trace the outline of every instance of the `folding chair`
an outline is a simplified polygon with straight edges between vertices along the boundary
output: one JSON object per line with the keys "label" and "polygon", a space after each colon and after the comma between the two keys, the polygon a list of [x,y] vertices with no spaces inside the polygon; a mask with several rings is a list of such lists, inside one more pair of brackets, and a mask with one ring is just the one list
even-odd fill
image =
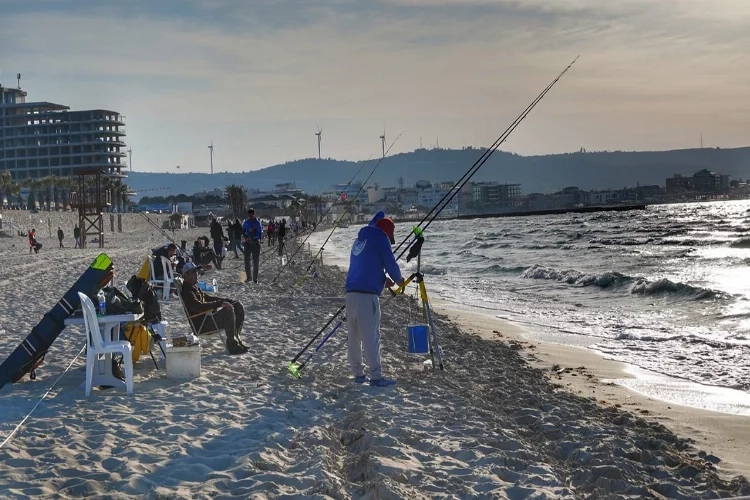
{"label": "folding chair", "polygon": [[182,294],[182,289],[183,281],[181,277],[175,277],[175,290],[179,299],[188,322],[192,331],[196,336],[205,337],[209,337],[218,334],[222,341],[226,346],[226,339],[223,333],[223,329],[219,328],[213,315],[223,308],[221,307],[211,311],[190,315],[185,305]]}

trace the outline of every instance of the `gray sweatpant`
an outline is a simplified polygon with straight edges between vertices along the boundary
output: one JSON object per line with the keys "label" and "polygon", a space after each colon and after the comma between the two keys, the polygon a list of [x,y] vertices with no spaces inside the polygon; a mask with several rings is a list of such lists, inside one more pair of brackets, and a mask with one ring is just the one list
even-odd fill
{"label": "gray sweatpant", "polygon": [[382,378],[382,372],[380,350],[380,325],[381,313],[378,295],[373,294],[354,292],[346,292],[346,308],[348,335],[348,359],[355,377],[365,376],[365,365],[363,361],[363,352],[370,368],[370,378],[374,380]]}

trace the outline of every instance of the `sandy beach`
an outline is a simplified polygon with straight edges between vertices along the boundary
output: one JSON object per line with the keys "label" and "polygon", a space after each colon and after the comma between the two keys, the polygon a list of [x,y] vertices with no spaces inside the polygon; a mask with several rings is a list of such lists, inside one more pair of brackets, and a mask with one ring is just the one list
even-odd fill
{"label": "sandy beach", "polygon": [[[651,401],[606,380],[626,377],[620,368],[580,353],[569,354],[526,341],[515,327],[467,315],[438,315],[437,322],[446,368],[445,372],[420,372],[412,368],[425,359],[406,353],[406,325],[418,317],[416,302],[405,296],[389,301],[383,311],[383,352],[385,373],[399,380],[399,386],[387,390],[353,385],[346,361],[345,327],[337,332],[297,379],[290,378],[285,366],[343,302],[343,271],[334,267],[321,268],[317,278],[297,279],[308,263],[301,251],[296,263],[271,284],[281,265],[275,256],[265,261],[258,286],[238,283],[243,261],[228,257],[223,270],[206,273],[206,279],[218,279],[220,295],[243,301],[247,312],[242,337],[251,350],[243,356],[228,356],[219,339],[203,341],[201,378],[176,383],[144,356],[135,366],[135,395],[113,390],[94,390],[88,399],[79,387],[84,378],[84,358],[73,360],[84,344],[82,328],[65,328],[33,381],[25,379],[0,390],[0,444],[49,390],[49,394],[0,451],[0,496],[14,498],[514,498],[717,498],[750,494],[750,482],[737,474],[750,472],[743,449],[748,443],[746,418],[705,415]],[[72,236],[73,215],[6,213],[36,224],[44,247],[39,255],[29,255],[25,238],[0,238],[0,292],[5,299],[0,306],[0,359],[5,359],[99,253],[99,249],[74,250],[71,236],[60,250],[55,238],[47,237],[47,218]],[[119,287],[136,271],[149,250],[166,240],[138,214],[124,215],[124,233],[105,233],[105,252],[114,260]],[[161,304],[173,334],[189,330],[179,303],[174,300]],[[174,239],[192,241],[204,230],[178,231]]]}

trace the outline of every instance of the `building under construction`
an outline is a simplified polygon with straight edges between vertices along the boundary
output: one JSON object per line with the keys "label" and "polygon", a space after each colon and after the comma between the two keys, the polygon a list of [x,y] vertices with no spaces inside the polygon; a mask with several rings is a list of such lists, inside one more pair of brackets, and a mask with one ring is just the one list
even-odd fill
{"label": "building under construction", "polygon": [[508,208],[517,206],[520,202],[521,196],[521,184],[502,184],[492,181],[486,182],[477,182],[472,185],[472,201],[475,209],[503,208]]}
{"label": "building under construction", "polygon": [[79,171],[101,170],[104,176],[125,176],[126,162],[125,128],[123,118],[118,112],[107,110],[70,111],[68,106],[47,102],[26,102],[27,93],[21,89],[18,74],[18,86],[14,88],[3,87],[0,82],[0,171],[10,171],[13,182],[28,178],[38,178],[54,175],[62,177],[76,176]]}

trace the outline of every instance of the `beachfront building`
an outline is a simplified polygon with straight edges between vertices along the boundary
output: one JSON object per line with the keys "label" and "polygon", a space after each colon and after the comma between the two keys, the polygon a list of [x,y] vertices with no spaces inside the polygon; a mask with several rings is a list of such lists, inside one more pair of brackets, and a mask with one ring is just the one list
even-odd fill
{"label": "beachfront building", "polygon": [[701,169],[688,178],[676,173],[673,177],[666,179],[666,193],[668,198],[672,199],[683,198],[688,199],[708,197],[714,197],[726,194],[729,190],[730,176],[721,174],[705,169]]}
{"label": "beachfront building", "polygon": [[34,179],[52,175],[62,177],[72,176],[82,170],[101,170],[110,176],[125,176],[126,162],[125,125],[122,115],[115,111],[101,109],[72,112],[68,106],[47,102],[26,102],[27,93],[20,88],[3,87],[0,83],[0,171],[9,171],[14,182],[29,178]]}

